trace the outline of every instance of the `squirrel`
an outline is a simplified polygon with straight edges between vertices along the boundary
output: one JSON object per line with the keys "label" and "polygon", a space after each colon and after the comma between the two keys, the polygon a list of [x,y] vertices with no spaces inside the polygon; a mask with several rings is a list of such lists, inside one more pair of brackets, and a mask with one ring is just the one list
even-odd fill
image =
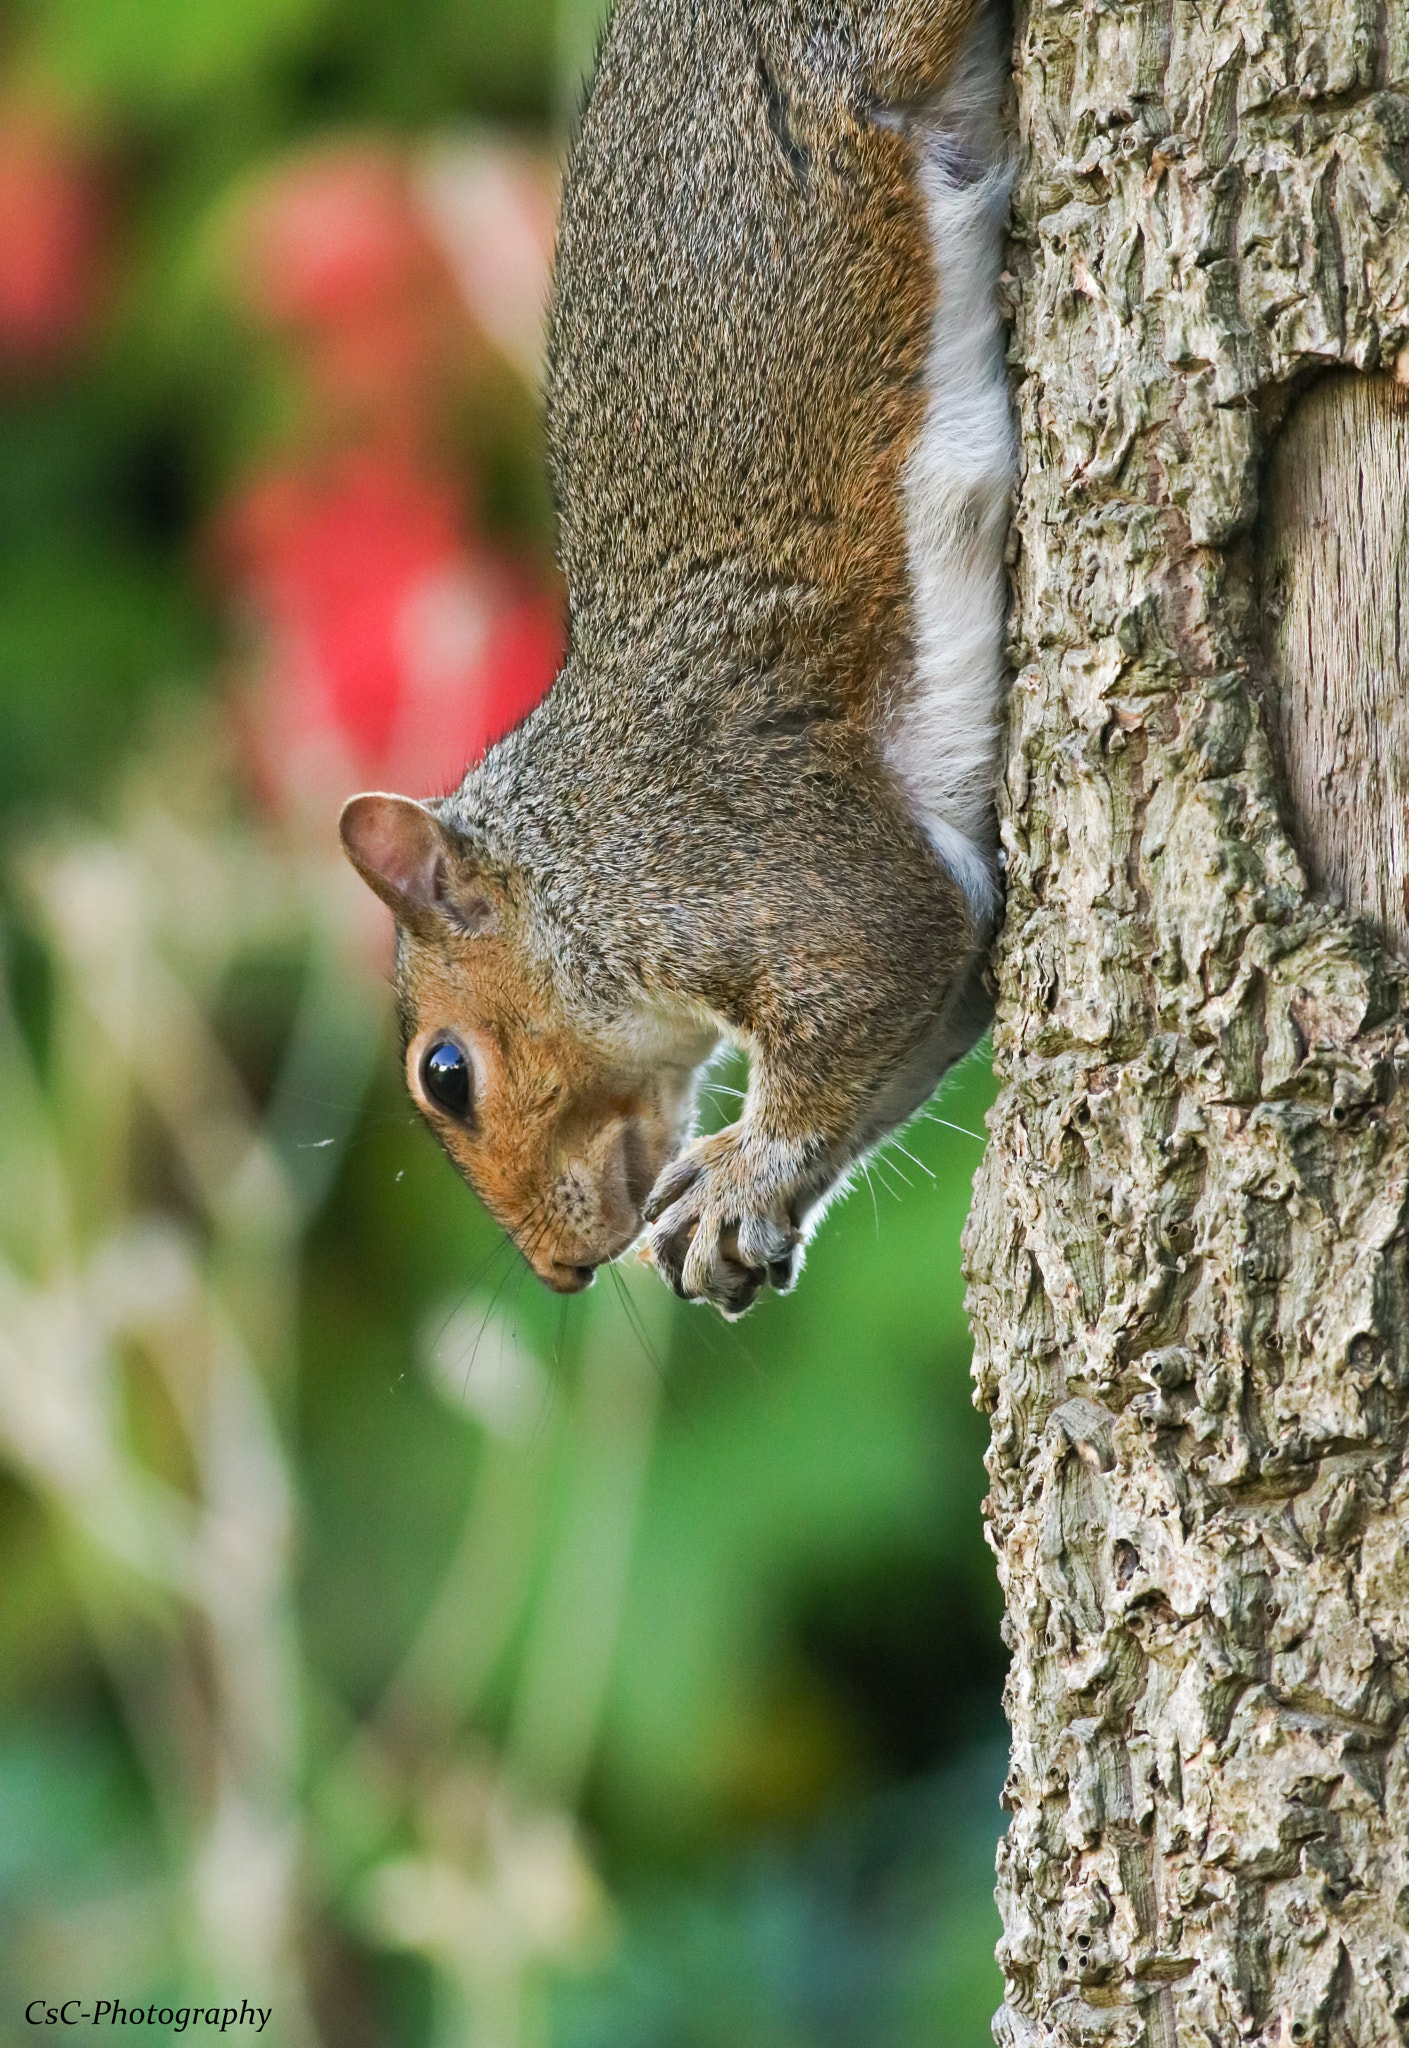
{"label": "squirrel", "polygon": [[[546,425],[568,605],[568,651],[550,694],[442,799],[357,795],[340,819],[345,851],[398,921],[397,996],[410,1092],[444,1147],[544,1281],[570,1293],[636,1242],[678,1294],[739,1315],[763,1287],[789,1288],[816,1219],[866,1151],[913,1114],[990,1021],[987,955],[1002,903],[993,789],[1003,687],[1004,550],[1014,452],[996,288],[1008,187],[1000,10],[969,0],[616,0],[565,177],[548,325]],[[740,1116],[728,1129],[692,1137],[702,1073],[723,1041],[747,1050],[750,1072]]]}

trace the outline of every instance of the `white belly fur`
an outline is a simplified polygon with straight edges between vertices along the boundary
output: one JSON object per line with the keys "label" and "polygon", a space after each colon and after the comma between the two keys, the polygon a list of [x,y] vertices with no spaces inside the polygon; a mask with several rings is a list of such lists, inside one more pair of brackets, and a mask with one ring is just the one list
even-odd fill
{"label": "white belly fur", "polygon": [[1015,450],[996,293],[1010,173],[1002,152],[999,106],[1003,81],[998,37],[981,27],[942,102],[912,125],[937,271],[937,302],[929,348],[926,416],[904,476],[905,517],[916,636],[915,672],[887,735],[886,754],[917,819],[960,884],[982,929],[991,925],[999,899],[994,791],[998,722],[1005,686],[1002,646],[1006,587],[1003,558]]}

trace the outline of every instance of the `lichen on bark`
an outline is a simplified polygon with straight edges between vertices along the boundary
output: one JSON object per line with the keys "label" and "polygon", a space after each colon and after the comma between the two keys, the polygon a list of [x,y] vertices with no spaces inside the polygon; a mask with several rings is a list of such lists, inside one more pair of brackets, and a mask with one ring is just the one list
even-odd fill
{"label": "lichen on bark", "polygon": [[[978,1401],[992,1412],[990,1526],[1007,1602],[1013,1758],[999,1868],[1006,1998],[994,2031],[1007,2044],[1375,2048],[1409,2038],[1409,1040],[1404,973],[1373,931],[1309,888],[1272,746],[1260,583],[1266,449],[1315,372],[1409,372],[1409,3],[1397,0],[1030,0],[1016,23],[1019,159],[1010,265],[1023,462],[1014,530],[1013,687],[1001,803],[1009,882],[995,1047],[1002,1084],[966,1241]],[[1331,801],[1356,801],[1354,762]]]}

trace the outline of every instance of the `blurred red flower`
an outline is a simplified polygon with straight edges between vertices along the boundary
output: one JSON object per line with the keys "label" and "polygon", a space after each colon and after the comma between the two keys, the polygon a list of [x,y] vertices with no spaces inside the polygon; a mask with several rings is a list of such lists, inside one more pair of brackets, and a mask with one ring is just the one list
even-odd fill
{"label": "blurred red flower", "polygon": [[282,165],[251,192],[241,220],[239,291],[248,309],[278,336],[303,378],[298,447],[238,489],[219,524],[218,555],[224,584],[255,631],[257,651],[241,701],[248,750],[260,788],[275,808],[330,828],[337,800],[359,787],[382,786],[420,795],[445,790],[547,692],[562,656],[560,605],[540,584],[465,529],[462,494],[427,452],[443,446],[451,398],[464,399],[481,328],[456,285],[466,249],[490,242],[499,252],[498,280],[516,340],[530,335],[546,285],[549,241],[529,198],[540,189],[515,156],[499,181],[486,177],[484,150],[440,161],[440,212],[456,197],[454,262],[413,160],[394,142],[375,139],[338,146]]}
{"label": "blurred red flower", "polygon": [[500,556],[464,541],[453,489],[389,457],[364,451],[343,457],[322,473],[283,471],[262,477],[227,511],[219,539],[221,566],[262,646],[248,724],[259,783],[281,809],[299,809],[362,786],[401,788],[422,795],[453,788],[472,761],[535,706],[556,675],[564,645],[558,605]]}
{"label": "blurred red flower", "polygon": [[398,160],[389,149],[371,144],[348,148],[281,169],[254,209],[251,225],[251,296],[264,315],[275,323],[311,325],[346,319],[361,319],[423,281],[430,252]]}
{"label": "blurred red flower", "polygon": [[321,412],[362,434],[413,444],[428,423],[471,342],[453,280],[427,226],[402,155],[388,143],[347,144],[283,166],[254,192],[244,215],[239,290],[255,316],[293,342]]}
{"label": "blurred red flower", "polygon": [[108,212],[103,182],[94,163],[70,140],[35,117],[9,112],[0,118],[0,362],[10,369],[40,367],[66,358],[87,331],[102,297],[104,240]]}
{"label": "blurred red flower", "polygon": [[321,473],[284,470],[259,479],[229,508],[218,540],[221,568],[262,644],[244,721],[257,778],[267,797],[282,811],[320,810],[357,787],[386,787],[424,794],[444,791],[547,693],[562,657],[562,630],[559,604],[505,559],[462,535],[453,489],[386,454],[361,451],[342,457]]}

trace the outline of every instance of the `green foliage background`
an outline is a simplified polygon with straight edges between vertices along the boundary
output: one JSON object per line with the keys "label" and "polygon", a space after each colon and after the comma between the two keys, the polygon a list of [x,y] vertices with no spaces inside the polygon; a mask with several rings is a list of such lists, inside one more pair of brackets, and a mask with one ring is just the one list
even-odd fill
{"label": "green foliage background", "polygon": [[[240,1076],[294,1187],[330,1128],[329,1173],[300,1209],[287,1335],[262,1338],[257,1281],[244,1322],[292,1493],[291,1638],[301,1735],[289,1790],[299,1832],[298,1939],[308,2012],[281,2012],[266,2039],[512,2048],[978,2048],[999,1995],[990,1879],[1003,1763],[998,1599],[980,1527],[984,1426],[970,1406],[957,1246],[991,1083],[977,1059],[824,1225],[796,1296],[766,1303],[736,1331],[640,1289],[551,1304],[525,1276],[407,1111],[376,988],[321,981],[327,940],[286,874],[293,911],[277,929],[229,930],[198,989],[212,1042]],[[478,115],[548,132],[570,100],[595,16],[520,0],[14,0],[0,16],[0,54],[11,89],[58,100],[119,164],[120,276],[102,331],[79,364],[0,399],[0,799],[5,825],[5,1090],[37,1105],[6,1116],[5,1258],[37,1296],[45,1281],[43,1123],[77,1200],[81,1244],[133,1218],[170,1220],[233,1301],[219,1236],[180,1177],[177,1141],[142,1122],[107,1180],[94,1162],[110,1053],[32,879],[55,845],[144,845],[165,802],[213,852],[260,842],[229,775],[205,757],[225,631],[199,571],[199,535],[224,486],[290,401],[273,368],[208,288],[213,233],[239,181],[319,133],[427,133]],[[0,2041],[29,2038],[20,2013],[31,1995],[203,1996],[222,1960],[181,1933],[201,1820],[198,1768],[178,1801],[133,1662],[172,1655],[192,1625],[113,1560],[0,1431]],[[506,2019],[429,1944],[398,1946],[365,1903],[375,1875],[423,1835],[424,1790],[478,1772],[573,1822],[603,1904],[583,1952],[524,1965],[534,1987]],[[184,1488],[180,1428],[136,1351],[113,1353],[115,1457]],[[502,517],[521,546],[547,547],[531,430],[488,417],[472,429],[509,472]],[[485,1343],[534,1405],[509,1428],[485,1419]],[[403,1726],[384,1705],[417,1642],[439,1659]],[[635,1508],[613,1522],[626,1483],[612,1401],[634,1403]],[[592,1561],[601,1529],[618,1529],[623,1566],[609,1601]],[[169,958],[200,951],[170,917]],[[358,1730],[376,1723],[378,1765],[358,1754]],[[120,1981],[85,1979],[100,1954]]]}

